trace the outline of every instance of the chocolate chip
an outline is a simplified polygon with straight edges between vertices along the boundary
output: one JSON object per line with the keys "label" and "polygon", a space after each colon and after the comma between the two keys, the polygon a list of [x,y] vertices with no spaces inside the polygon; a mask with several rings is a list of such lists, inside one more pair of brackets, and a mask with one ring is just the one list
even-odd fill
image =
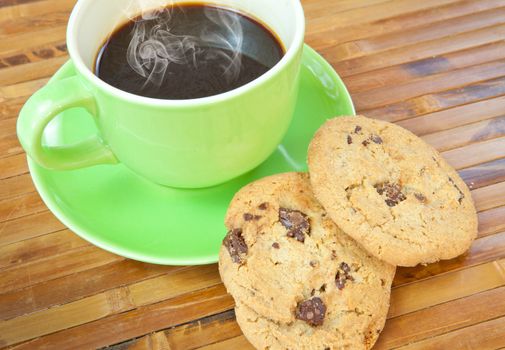
{"label": "chocolate chip", "polygon": [[385,202],[389,207],[393,207],[397,205],[399,203],[394,200],[390,199],[386,199]]}
{"label": "chocolate chip", "polygon": [[346,280],[345,277],[340,276],[340,272],[337,272],[335,279],[336,285],[339,290],[343,290],[344,289]]}
{"label": "chocolate chip", "polygon": [[362,143],[362,145],[366,147],[367,146],[368,146],[370,142],[368,140],[364,140]]}
{"label": "chocolate chip", "polygon": [[387,183],[379,184],[374,186],[379,194],[386,196],[385,202],[389,207],[393,207],[402,201],[406,200],[406,196],[401,192],[402,188],[399,184],[386,182]]}
{"label": "chocolate chip", "polygon": [[254,217],[252,214],[248,213],[244,213],[243,216],[243,217],[245,221],[249,221],[253,220],[253,216]]}
{"label": "chocolate chip", "polygon": [[262,217],[261,215],[254,215],[254,218],[252,218],[256,221],[260,220]]}
{"label": "chocolate chip", "polygon": [[354,281],[354,278],[350,275],[351,269],[347,263],[343,262],[340,265],[335,277],[335,281],[336,285],[339,290],[343,290],[348,280],[349,281]]}
{"label": "chocolate chip", "polygon": [[296,319],[304,321],[312,326],[319,326],[323,324],[325,316],[326,311],[326,307],[323,302],[319,297],[313,297],[313,298],[300,303],[297,305],[295,315]]}
{"label": "chocolate chip", "polygon": [[284,227],[288,229],[287,236],[293,238],[297,239],[298,241],[303,243],[305,239],[305,235],[308,235],[310,232],[310,225],[308,217],[302,212],[296,210],[292,210],[284,208],[279,208],[279,220]]}
{"label": "chocolate chip", "polygon": [[309,261],[311,262],[309,263],[311,267],[314,267],[318,266],[318,261],[314,260],[311,260],[313,261]]}
{"label": "chocolate chip", "polygon": [[324,284],[319,288],[319,292],[322,293],[326,291],[326,286],[328,285]]}
{"label": "chocolate chip", "polygon": [[384,279],[380,279],[381,285],[381,286],[385,286],[386,282]]}
{"label": "chocolate chip", "polygon": [[361,131],[362,129],[362,127],[358,125],[355,127],[354,133],[357,133]]}
{"label": "chocolate chip", "polygon": [[243,255],[247,254],[248,248],[246,243],[242,235],[242,229],[234,229],[229,231],[223,241],[224,246],[226,247],[229,253],[231,258],[234,263],[243,263]]}
{"label": "chocolate chip", "polygon": [[264,202],[265,203],[262,203],[257,207],[261,210],[266,210],[268,207],[268,203]]}
{"label": "chocolate chip", "polygon": [[382,144],[383,142],[382,138],[380,136],[376,135],[372,135],[371,138],[372,141],[377,144]]}
{"label": "chocolate chip", "polygon": [[340,269],[346,273],[349,273],[351,270],[347,263],[343,262],[340,265]]}
{"label": "chocolate chip", "polygon": [[272,244],[272,247],[275,249],[280,249],[280,247],[279,243],[275,242]]}
{"label": "chocolate chip", "polygon": [[347,137],[347,144],[349,144],[349,145],[353,143],[352,137],[349,135]]}
{"label": "chocolate chip", "polygon": [[449,176],[449,180],[457,190],[459,192],[459,196],[458,201],[461,205],[463,198],[464,200],[465,196],[458,186],[455,184],[454,180],[450,177]]}
{"label": "chocolate chip", "polygon": [[423,194],[419,193],[415,193],[414,195],[419,201],[424,203],[426,202],[426,198]]}

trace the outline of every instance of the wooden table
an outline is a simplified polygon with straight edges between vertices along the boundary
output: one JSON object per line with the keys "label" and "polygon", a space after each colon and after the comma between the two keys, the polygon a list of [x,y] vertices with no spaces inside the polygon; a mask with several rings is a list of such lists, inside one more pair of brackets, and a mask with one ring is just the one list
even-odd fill
{"label": "wooden table", "polygon": [[[411,130],[436,147],[460,173],[472,190],[479,214],[479,237],[466,256],[423,267],[399,268],[394,283],[389,319],[376,349],[497,349],[505,346],[505,0],[303,0],[307,18],[307,42],[325,56],[344,79],[351,92],[359,112],[374,117],[395,122]],[[23,154],[15,135],[16,117],[25,100],[36,90],[66,61],[65,26],[75,0],[0,0],[0,346],[21,349],[70,349],[110,347],[114,349],[251,349],[234,320],[233,302],[221,284],[216,265],[200,267],[179,267],[157,266],[131,261],[96,248],[67,230],[47,209],[33,187]]]}

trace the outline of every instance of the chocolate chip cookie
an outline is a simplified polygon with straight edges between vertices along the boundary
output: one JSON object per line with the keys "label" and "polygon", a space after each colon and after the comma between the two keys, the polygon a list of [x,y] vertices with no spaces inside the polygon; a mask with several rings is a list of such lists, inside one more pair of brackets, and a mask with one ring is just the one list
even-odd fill
{"label": "chocolate chip cookie", "polygon": [[229,207],[225,221],[228,231],[220,251],[219,262],[220,274],[228,291],[235,298],[237,319],[245,335],[253,345],[260,349],[368,349],[374,344],[384,324],[389,304],[390,290],[395,268],[371,256],[337,227],[314,197],[307,174],[297,173],[288,173],[269,177],[248,185],[236,194]]}
{"label": "chocolate chip cookie", "polygon": [[317,198],[340,228],[376,257],[393,265],[410,266],[453,258],[463,253],[469,248],[477,233],[477,216],[470,192],[455,170],[447,164],[437,151],[409,131],[390,123],[361,117],[340,117],[328,121],[316,134],[309,148],[308,160],[312,187]]}

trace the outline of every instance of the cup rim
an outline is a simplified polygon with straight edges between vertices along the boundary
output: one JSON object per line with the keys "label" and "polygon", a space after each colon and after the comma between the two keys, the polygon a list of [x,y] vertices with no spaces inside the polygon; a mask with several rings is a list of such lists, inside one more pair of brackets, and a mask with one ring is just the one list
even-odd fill
{"label": "cup rim", "polygon": [[[193,99],[175,100],[151,98],[130,93],[117,88],[105,82],[95,75],[84,63],[77,49],[78,45],[76,41],[78,17],[93,0],[79,0],[74,7],[70,16],[67,31],[67,44],[69,55],[76,69],[90,82],[107,93],[115,96],[125,101],[152,106],[169,107],[186,107],[198,105],[207,105],[231,99],[241,95],[252,89],[264,84],[277,75],[291,62],[295,59],[298,53],[303,47],[305,31],[305,18],[303,9],[300,0],[289,0],[295,9],[295,32],[293,43],[287,50],[285,54],[277,64],[261,76],[242,86],[224,93],[211,96]],[[209,0],[209,3],[213,4],[214,0]],[[218,1],[215,5],[219,5]]]}

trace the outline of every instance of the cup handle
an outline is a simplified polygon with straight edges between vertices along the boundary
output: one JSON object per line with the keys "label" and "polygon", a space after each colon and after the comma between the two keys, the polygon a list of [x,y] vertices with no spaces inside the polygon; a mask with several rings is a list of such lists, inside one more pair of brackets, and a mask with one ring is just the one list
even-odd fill
{"label": "cup handle", "polygon": [[94,97],[83,85],[77,76],[72,76],[63,79],[51,82],[34,94],[26,103],[21,110],[17,123],[17,133],[21,144],[28,155],[38,164],[48,169],[55,170],[70,170],[102,164],[117,164],[118,160],[100,136],[97,134],[76,144],[49,147],[42,144],[43,132],[50,121],[60,113],[70,108],[81,107],[86,109],[96,121],[97,117],[97,105]]}

